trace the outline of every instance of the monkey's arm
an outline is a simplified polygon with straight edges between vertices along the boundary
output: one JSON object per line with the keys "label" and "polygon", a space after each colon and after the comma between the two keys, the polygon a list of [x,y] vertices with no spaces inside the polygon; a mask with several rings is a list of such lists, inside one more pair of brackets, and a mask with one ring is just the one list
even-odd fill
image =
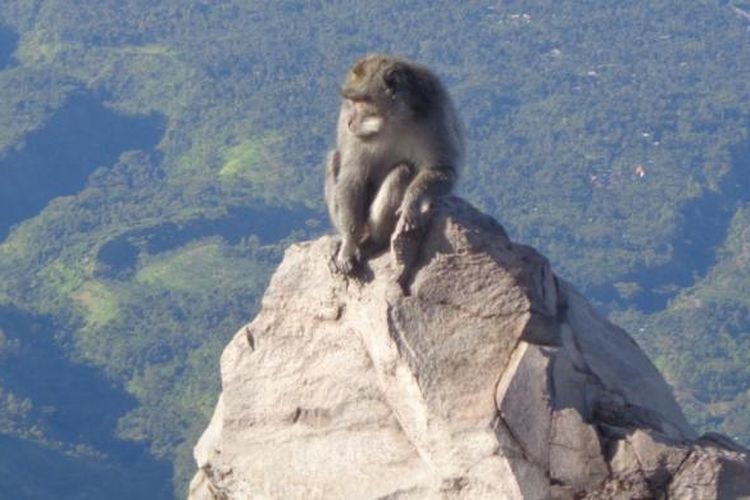
{"label": "monkey's arm", "polygon": [[330,218],[336,230],[340,232],[338,225],[338,211],[336,203],[336,198],[335,191],[340,169],[340,152],[337,150],[333,150],[328,153],[326,165],[324,191],[324,195]]}
{"label": "monkey's arm", "polygon": [[422,228],[426,219],[425,214],[430,210],[433,200],[450,193],[455,183],[456,177],[454,168],[446,166],[437,168],[421,168],[406,190],[400,210],[400,218],[396,228],[396,232],[407,232]]}
{"label": "monkey's arm", "polygon": [[366,180],[359,175],[356,169],[346,167],[341,169],[335,188],[336,224],[342,238],[341,244],[335,259],[335,264],[339,271],[349,274],[361,259],[359,244],[364,234],[366,218]]}

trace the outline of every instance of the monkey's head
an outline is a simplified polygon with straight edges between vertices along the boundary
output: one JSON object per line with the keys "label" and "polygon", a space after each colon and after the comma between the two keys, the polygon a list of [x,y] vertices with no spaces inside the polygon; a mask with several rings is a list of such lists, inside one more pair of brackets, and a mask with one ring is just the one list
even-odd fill
{"label": "monkey's head", "polygon": [[427,69],[406,61],[385,55],[369,55],[357,60],[347,74],[340,93],[344,99],[342,110],[346,115],[348,130],[357,137],[365,140],[380,134],[386,126],[394,126],[399,122],[407,124],[426,116],[434,108],[433,103],[440,99],[441,87],[436,77]]}

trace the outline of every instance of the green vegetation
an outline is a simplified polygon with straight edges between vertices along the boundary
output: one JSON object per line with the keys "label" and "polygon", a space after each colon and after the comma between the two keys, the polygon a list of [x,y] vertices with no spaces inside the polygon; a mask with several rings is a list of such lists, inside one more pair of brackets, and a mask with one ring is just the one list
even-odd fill
{"label": "green vegetation", "polygon": [[726,241],[719,249],[717,263],[706,276],[682,291],[672,300],[666,309],[656,314],[646,315],[633,310],[622,313],[619,322],[630,327],[670,381],[677,386],[678,399],[694,422],[705,428],[718,428],[740,442],[750,443],[750,338],[750,207],[744,206],[732,219]]}
{"label": "green vegetation", "polygon": [[[750,46],[745,19],[715,0],[664,0],[555,2],[548,0],[460,3],[332,2],[185,2],[177,0],[14,0],[0,10],[0,218],[0,456],[23,455],[30,467],[61,456],[78,472],[135,481],[161,459],[174,465],[174,495],[182,497],[193,467],[189,451],[210,416],[218,391],[218,356],[231,334],[252,316],[271,273],[289,241],[314,237],[326,228],[321,197],[322,158],[333,139],[339,78],[352,59],[370,50],[397,53],[426,63],[444,77],[466,124],[469,154],[460,193],[507,225],[514,238],[535,245],[551,259],[555,268],[634,334],[666,374],[695,424],[723,431],[750,445],[750,334],[748,253],[750,172]],[[0,458],[0,496],[23,491],[23,475]],[[69,483],[64,498],[86,498],[88,485]],[[55,474],[35,495],[40,498],[58,486]],[[96,380],[97,396],[86,399],[88,379]],[[36,362],[32,375],[22,364]]]}

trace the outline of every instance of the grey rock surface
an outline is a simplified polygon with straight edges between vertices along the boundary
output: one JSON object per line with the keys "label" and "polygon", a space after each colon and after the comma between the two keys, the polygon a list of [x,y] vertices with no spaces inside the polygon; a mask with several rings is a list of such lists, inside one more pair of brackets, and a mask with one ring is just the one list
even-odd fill
{"label": "grey rock surface", "polygon": [[212,419],[194,451],[198,469],[190,488],[190,499],[407,499],[690,498],[701,499],[750,498],[750,464],[747,451],[718,434],[698,439],[686,421],[662,377],[627,333],[598,316],[574,287],[555,276],[546,260],[530,247],[511,242],[502,227],[461,200],[453,197],[440,204],[409,270],[402,269],[388,251],[370,260],[357,279],[333,275],[326,265],[336,243],[330,237],[291,246],[272,279],[255,320],[239,331],[221,356],[222,391]]}

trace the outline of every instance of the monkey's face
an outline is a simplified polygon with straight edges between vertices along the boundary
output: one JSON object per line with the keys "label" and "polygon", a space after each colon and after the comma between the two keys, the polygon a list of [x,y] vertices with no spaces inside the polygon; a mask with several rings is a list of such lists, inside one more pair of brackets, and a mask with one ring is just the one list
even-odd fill
{"label": "monkey's face", "polygon": [[348,72],[341,91],[348,118],[349,131],[356,136],[362,138],[369,137],[398,129],[400,124],[408,126],[432,109],[437,86],[433,83],[434,77],[428,72],[418,66],[393,57],[381,55],[371,55],[358,60]]}
{"label": "monkey's face", "polygon": [[358,100],[344,99],[342,106],[343,118],[350,133],[361,140],[368,140],[378,135],[383,128],[385,122],[385,118],[378,109],[371,101],[362,99]]}

